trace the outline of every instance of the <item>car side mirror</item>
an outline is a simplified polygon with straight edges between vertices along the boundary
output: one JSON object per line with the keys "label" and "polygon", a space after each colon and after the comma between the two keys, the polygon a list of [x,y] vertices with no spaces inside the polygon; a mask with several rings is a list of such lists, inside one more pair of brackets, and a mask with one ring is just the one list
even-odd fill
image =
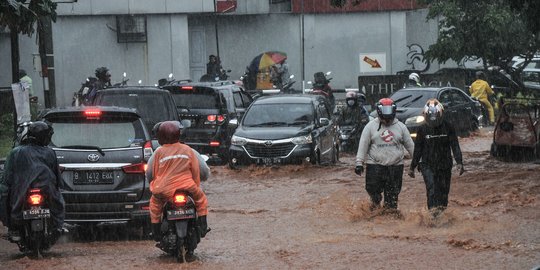
{"label": "car side mirror", "polygon": [[184,128],[188,128],[191,127],[191,120],[185,119],[180,121]]}
{"label": "car side mirror", "polygon": [[323,126],[328,126],[330,124],[330,120],[327,118],[320,118],[319,121],[322,127]]}
{"label": "car side mirror", "polygon": [[236,128],[237,127],[239,123],[238,124],[238,119],[236,118],[232,118],[234,119],[229,120],[229,125],[234,128]]}

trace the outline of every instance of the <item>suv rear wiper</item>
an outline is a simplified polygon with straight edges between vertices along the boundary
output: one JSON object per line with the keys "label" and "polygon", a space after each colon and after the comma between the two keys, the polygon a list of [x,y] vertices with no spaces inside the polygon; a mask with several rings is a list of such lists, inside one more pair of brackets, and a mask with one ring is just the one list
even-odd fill
{"label": "suv rear wiper", "polygon": [[102,156],[105,156],[105,152],[99,147],[97,146],[79,145],[70,145],[66,146],[61,146],[60,148],[77,149],[94,149],[98,151]]}

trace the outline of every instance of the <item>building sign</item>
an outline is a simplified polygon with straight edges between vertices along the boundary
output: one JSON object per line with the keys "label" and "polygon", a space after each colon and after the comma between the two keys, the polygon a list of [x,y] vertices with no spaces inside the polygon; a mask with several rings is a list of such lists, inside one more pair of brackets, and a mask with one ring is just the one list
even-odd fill
{"label": "building sign", "polygon": [[371,53],[367,54],[361,53],[359,56],[360,69],[360,73],[382,73],[386,72],[386,53]]}
{"label": "building sign", "polygon": [[216,0],[216,12],[219,13],[223,13],[234,12],[236,9],[237,5],[237,1],[235,0]]}

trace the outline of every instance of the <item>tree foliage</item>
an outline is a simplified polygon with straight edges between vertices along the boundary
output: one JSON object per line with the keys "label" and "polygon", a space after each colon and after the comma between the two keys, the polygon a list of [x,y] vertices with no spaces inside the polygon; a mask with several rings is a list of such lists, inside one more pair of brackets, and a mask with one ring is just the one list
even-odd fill
{"label": "tree foliage", "polygon": [[32,35],[35,31],[35,26],[36,22],[39,22],[39,18],[49,16],[54,21],[56,21],[56,10],[57,4],[49,0],[0,0],[0,27],[8,27],[12,31],[23,34]]}
{"label": "tree foliage", "polygon": [[[534,54],[540,49],[540,43],[538,39],[540,8],[540,1],[534,0],[477,0],[473,1],[467,0],[419,0],[420,4],[429,5],[428,19],[437,19],[439,23],[439,33],[437,42],[429,47],[426,56],[432,61],[445,62],[449,60],[453,60],[459,63],[464,59],[482,59],[486,69],[488,65],[495,65],[503,68],[518,78],[520,70],[514,71],[508,65],[513,56],[520,55],[526,57],[526,61],[531,59]],[[530,7],[537,7],[534,11]]]}

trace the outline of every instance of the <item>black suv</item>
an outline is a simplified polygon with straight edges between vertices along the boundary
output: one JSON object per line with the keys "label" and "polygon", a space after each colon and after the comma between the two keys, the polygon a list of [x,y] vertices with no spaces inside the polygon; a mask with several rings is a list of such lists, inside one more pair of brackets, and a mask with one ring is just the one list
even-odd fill
{"label": "black suv", "polygon": [[125,87],[112,88],[108,88],[97,92],[92,104],[94,105],[109,106],[116,106],[136,109],[141,116],[145,124],[148,131],[151,131],[154,125],[159,122],[168,120],[177,121],[179,120],[178,115],[175,108],[175,104],[171,94],[167,91],[153,87],[145,87],[123,86]]}
{"label": "black suv", "polygon": [[280,95],[276,96],[262,97],[253,102],[245,114],[231,140],[229,166],[234,168],[238,165],[243,165],[255,163],[267,165],[279,163],[299,163],[305,160],[314,164],[325,163],[333,164],[337,161],[339,154],[336,126],[331,116],[331,105],[325,97],[318,95]]}
{"label": "black suv", "polygon": [[230,120],[237,121],[243,116],[246,109],[254,99],[243,88],[230,81],[219,81],[221,82],[195,83],[172,83],[162,87],[171,92],[177,107],[178,114],[181,119],[186,119],[191,121],[191,127],[185,130],[183,137],[184,142],[201,153],[211,156],[216,155],[225,163],[228,159],[228,151],[230,144],[230,138],[234,132],[236,125],[229,125]]}
{"label": "black suv", "polygon": [[145,179],[146,162],[152,153],[150,137],[141,118],[134,109],[114,107],[98,106],[94,107],[77,107],[53,109],[43,112],[40,118],[51,124],[54,130],[50,146],[55,151],[60,166],[65,188],[62,192],[66,203],[66,211],[65,222],[74,225],[90,224],[97,225],[121,224],[134,223],[138,225],[146,225],[149,220],[149,185]]}

